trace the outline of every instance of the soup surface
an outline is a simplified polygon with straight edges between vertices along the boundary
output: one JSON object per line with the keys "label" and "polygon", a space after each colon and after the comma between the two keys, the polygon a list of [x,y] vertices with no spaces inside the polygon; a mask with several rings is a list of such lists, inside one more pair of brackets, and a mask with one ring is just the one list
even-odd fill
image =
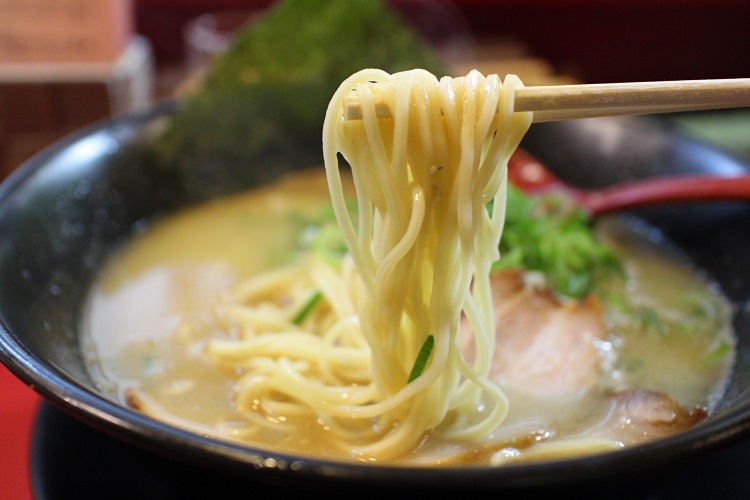
{"label": "soup surface", "polygon": [[[271,449],[343,460],[352,459],[351,453],[331,438],[332,431],[318,419],[297,419],[292,426],[284,415],[260,429],[238,409],[234,399],[238,373],[215,366],[204,350],[210,339],[232,337],[214,318],[215,299],[244,278],[288,264],[299,258],[300,242],[318,215],[327,210],[330,202],[323,171],[309,170],[283,179],[276,185],[191,208],[159,221],[114,256],[93,287],[84,319],[86,331],[83,348],[91,373],[100,387],[114,399],[136,406],[153,416],[200,433]],[[604,451],[664,435],[699,421],[721,395],[733,361],[734,343],[729,321],[729,307],[717,289],[662,239],[655,230],[624,218],[607,218],[596,223],[597,236],[615,250],[626,268],[628,280],[602,289],[601,308],[605,332],[591,341],[595,358],[597,379],[580,391],[559,391],[509,382],[505,390],[510,400],[510,413],[501,427],[482,443],[444,443],[427,437],[417,450],[397,461],[407,463],[452,464],[498,464]],[[621,431],[642,416],[647,427]],[[570,303],[553,302],[564,311],[570,311]]]}

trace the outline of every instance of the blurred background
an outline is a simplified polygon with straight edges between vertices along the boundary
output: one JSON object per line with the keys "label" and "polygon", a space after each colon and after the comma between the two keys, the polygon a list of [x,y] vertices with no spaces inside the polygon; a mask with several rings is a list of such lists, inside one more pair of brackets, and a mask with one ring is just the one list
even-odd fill
{"label": "blurred background", "polygon": [[[189,91],[215,56],[226,50],[236,32],[253,24],[274,1],[270,0],[0,0],[0,180],[6,177],[31,156],[58,139],[98,121],[134,113]],[[516,73],[528,85],[748,77],[750,73],[750,1],[741,0],[389,0],[416,30],[441,52],[455,76],[477,67],[484,73]],[[0,498],[29,498],[27,453],[37,397],[0,366],[0,421],[6,424],[0,431]],[[686,131],[750,156],[750,117],[745,110],[734,112],[693,114],[674,118]]]}
{"label": "blurred background", "polygon": [[[178,92],[211,56],[225,48],[232,33],[272,4],[274,0],[0,0],[0,177],[4,177],[28,157],[56,139],[99,119],[137,111]],[[460,42],[447,48],[456,73],[475,66],[484,72],[517,73],[527,84],[634,81],[744,77],[750,72],[750,2],[743,0],[530,0],[394,0],[390,2],[403,12],[420,12],[411,19],[420,31],[438,44],[449,39]]]}

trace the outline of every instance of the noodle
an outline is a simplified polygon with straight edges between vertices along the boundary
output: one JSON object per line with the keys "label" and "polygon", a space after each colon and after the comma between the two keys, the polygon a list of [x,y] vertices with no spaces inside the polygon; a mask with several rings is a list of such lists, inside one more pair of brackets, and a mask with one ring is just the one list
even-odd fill
{"label": "noodle", "polygon": [[[216,307],[216,316],[233,337],[209,341],[208,353],[217,364],[240,372],[236,404],[254,423],[261,412],[269,426],[283,419],[290,427],[312,417],[331,429],[332,438],[362,461],[395,458],[414,448],[428,431],[450,440],[479,440],[501,424],[509,408],[504,392],[487,378],[494,350],[495,332],[489,279],[490,267],[499,257],[498,245],[504,222],[507,161],[531,123],[531,113],[513,113],[513,93],[522,83],[512,74],[505,81],[473,71],[464,77],[439,79],[422,69],[391,74],[368,68],[344,81],[330,102],[323,129],[323,154],[334,212],[349,252],[338,266],[310,256],[294,267],[243,282]],[[471,366],[464,360],[459,347],[459,321],[464,314],[475,332],[476,356]],[[340,169],[340,156],[350,167],[357,194],[357,215],[352,217],[347,209]],[[344,97],[354,90],[362,106],[362,120],[344,121],[342,113]],[[408,383],[415,360],[430,335],[435,341],[423,372]],[[376,118],[372,84],[392,111],[393,119]],[[314,293],[322,298],[300,325],[292,320]]]}

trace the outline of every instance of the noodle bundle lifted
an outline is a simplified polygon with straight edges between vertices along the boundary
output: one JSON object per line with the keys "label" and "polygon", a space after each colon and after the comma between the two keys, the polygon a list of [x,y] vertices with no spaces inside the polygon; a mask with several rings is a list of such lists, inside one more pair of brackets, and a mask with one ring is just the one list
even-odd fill
{"label": "noodle bundle lifted", "polygon": [[[391,75],[377,70],[364,70],[344,82],[331,101],[323,130],[324,156],[334,209],[363,287],[359,307],[361,330],[372,352],[372,378],[382,400],[366,406],[369,411],[400,413],[395,429],[367,448],[375,455],[389,455],[412,447],[422,434],[451,418],[442,432],[454,438],[479,439],[500,424],[507,411],[507,401],[501,390],[486,378],[494,349],[493,307],[489,284],[490,266],[499,259],[498,248],[504,217],[507,161],[531,123],[531,114],[513,114],[513,91],[522,83],[512,75],[504,83],[496,76],[485,77],[475,71],[462,78],[437,78],[428,72],[416,70]],[[349,162],[357,191],[358,219],[355,224],[348,215],[339,175],[337,151]],[[458,327],[462,311],[468,317],[475,332],[479,355],[471,367],[464,361],[459,348]],[[343,121],[341,114],[343,98],[354,88],[364,111],[361,121]],[[407,385],[411,369],[426,341],[435,343],[423,373]],[[379,120],[376,116],[371,82],[377,82],[379,95],[393,112],[393,120]],[[489,212],[486,204],[495,199]]]}
{"label": "noodle bundle lifted", "polygon": [[[310,288],[301,295],[312,297],[317,289],[329,305],[330,317],[319,320],[312,331],[306,323],[289,331],[263,332],[259,326],[252,342],[278,344],[279,354],[273,360],[246,346],[247,356],[259,356],[243,376],[241,400],[258,402],[254,408],[268,409],[282,404],[285,412],[312,414],[343,432],[334,432],[361,460],[392,458],[412,449],[427,431],[435,429],[446,439],[479,440],[500,424],[508,411],[505,394],[487,378],[494,350],[493,307],[489,281],[490,266],[499,259],[498,248],[504,217],[507,161],[531,123],[531,115],[512,113],[513,91],[522,83],[512,75],[504,83],[496,76],[485,77],[474,71],[465,77],[440,79],[421,69],[391,75],[380,70],[363,70],[344,81],[330,103],[323,130],[324,159],[334,211],[349,251],[340,269],[313,261],[288,283],[294,287],[306,281]],[[460,353],[459,323],[464,313],[476,333],[476,358],[470,366]],[[349,213],[339,168],[339,153],[349,164],[357,195],[356,221]],[[343,99],[352,89],[361,98],[363,120],[343,121]],[[381,121],[375,116],[372,81],[393,111],[394,118]],[[214,356],[233,356],[231,343],[221,341],[210,346]],[[296,354],[304,343],[311,350]]]}

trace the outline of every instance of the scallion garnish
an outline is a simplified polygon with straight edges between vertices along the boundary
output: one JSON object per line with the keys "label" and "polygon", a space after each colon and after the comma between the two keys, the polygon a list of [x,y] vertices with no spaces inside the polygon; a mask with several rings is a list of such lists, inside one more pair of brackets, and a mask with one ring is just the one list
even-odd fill
{"label": "scallion garnish", "polygon": [[725,341],[721,341],[719,345],[713,350],[704,357],[704,363],[709,364],[716,364],[723,360],[731,351],[732,346],[729,342]]}
{"label": "scallion garnish", "polygon": [[597,241],[592,230],[590,217],[570,200],[555,194],[536,196],[527,195],[514,186],[508,186],[505,224],[500,245],[501,259],[493,265],[492,271],[514,268],[541,272],[545,277],[548,285],[562,295],[574,298],[581,298],[591,292],[596,287],[611,277],[622,276],[623,271],[621,263],[609,248]]}
{"label": "scallion garnish", "polygon": [[429,335],[426,339],[421,347],[413,366],[407,384],[412,382],[420,376],[424,370],[434,345],[434,339],[433,335]]}
{"label": "scallion garnish", "polygon": [[313,294],[292,319],[292,323],[298,326],[300,326],[309,315],[317,304],[323,297],[322,292],[318,290]]}

